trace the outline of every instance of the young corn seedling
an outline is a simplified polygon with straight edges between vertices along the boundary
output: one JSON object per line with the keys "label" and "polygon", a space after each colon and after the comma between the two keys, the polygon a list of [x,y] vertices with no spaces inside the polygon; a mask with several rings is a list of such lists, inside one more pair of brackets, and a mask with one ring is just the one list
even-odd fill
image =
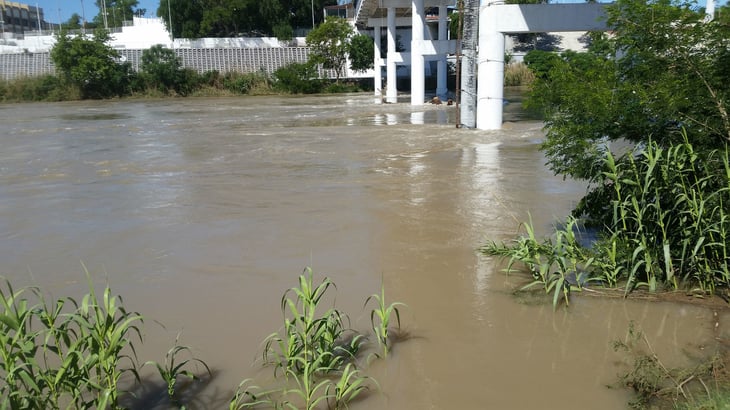
{"label": "young corn seedling", "polygon": [[384,285],[381,284],[381,290],[380,294],[373,294],[366,299],[364,306],[367,306],[371,299],[376,304],[375,308],[371,311],[371,325],[376,337],[379,346],[382,351],[382,357],[386,357],[391,346],[390,339],[390,327],[393,315],[395,314],[398,329],[400,329],[400,313],[398,307],[405,307],[406,305],[399,302],[394,302],[387,306],[385,296]]}
{"label": "young corn seedling", "polygon": [[177,390],[176,387],[179,378],[186,378],[192,380],[199,380],[195,373],[185,368],[188,364],[197,363],[201,365],[205,368],[209,375],[211,375],[210,369],[205,362],[197,358],[193,357],[176,362],[180,353],[190,353],[190,348],[186,346],[182,346],[178,344],[180,335],[178,334],[175,340],[174,346],[166,352],[164,364],[153,361],[148,361],[142,366],[150,365],[154,365],[167,387],[167,394],[170,401],[175,406],[182,407],[180,400],[176,395]]}

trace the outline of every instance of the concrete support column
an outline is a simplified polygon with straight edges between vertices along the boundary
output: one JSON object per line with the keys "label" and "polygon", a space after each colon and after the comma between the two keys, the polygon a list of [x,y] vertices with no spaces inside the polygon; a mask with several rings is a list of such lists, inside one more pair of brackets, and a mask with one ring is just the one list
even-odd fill
{"label": "concrete support column", "polygon": [[[447,85],[447,55],[445,54],[439,57],[437,65],[437,87],[436,94],[440,97],[445,98],[448,92]],[[438,34],[438,40],[443,41],[448,39],[447,8],[444,4],[443,6],[439,6]]]}
{"label": "concrete support column", "polygon": [[397,69],[395,60],[396,48],[396,9],[390,6],[387,10],[387,51],[386,62],[387,66],[386,71],[386,102],[391,103],[397,103]]}
{"label": "concrete support column", "polygon": [[374,87],[374,95],[377,103],[382,102],[382,76],[381,41],[381,26],[378,24],[374,26]]}
{"label": "concrete support column", "polygon": [[479,32],[478,73],[477,98],[477,128],[485,130],[497,130],[502,128],[503,98],[505,35],[496,30],[497,14],[496,0],[489,0],[486,6],[480,9]]}
{"label": "concrete support column", "polygon": [[714,19],[715,9],[715,1],[713,0],[707,0],[706,3],[706,21],[710,21]]}
{"label": "concrete support column", "polygon": [[411,105],[422,105],[425,101],[425,62],[423,54],[424,33],[425,23],[425,13],[424,0],[412,0],[412,30],[411,53]]}

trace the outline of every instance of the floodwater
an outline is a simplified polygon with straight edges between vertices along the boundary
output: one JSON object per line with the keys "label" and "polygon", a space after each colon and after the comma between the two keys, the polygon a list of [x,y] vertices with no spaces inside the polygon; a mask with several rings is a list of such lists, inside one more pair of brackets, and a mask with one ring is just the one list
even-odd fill
{"label": "floodwater", "polygon": [[386,361],[374,361],[366,371],[380,382],[381,389],[352,404],[352,409],[624,409],[630,396],[623,390],[605,387],[616,382],[621,357],[612,351],[611,341],[625,337],[630,321],[638,323],[665,362],[680,360],[686,351],[708,350],[717,332],[710,309],[625,299],[575,298],[569,308],[553,309],[548,300],[525,300],[510,293],[528,279],[519,275],[505,276],[502,262],[478,255],[475,249],[489,240],[510,240],[518,231],[518,222],[530,216],[542,234],[565,216],[586,187],[551,175],[537,149],[543,137],[539,121],[509,122],[502,131],[455,130],[455,107],[374,104],[370,94],[338,96],[144,100],[0,105],[0,275],[10,278],[15,286],[38,285],[51,297],[83,296],[87,287],[83,264],[100,287],[107,281],[129,309],[145,315],[145,340],[138,359],[162,361],[177,337],[214,370],[215,377],[196,395],[195,408],[224,408],[238,383],[246,377],[269,377],[270,371],[260,369],[261,340],[282,326],[281,297],[308,265],[318,277],[328,276],[337,284],[335,304],[350,315],[353,327],[367,333],[370,315],[362,303],[384,283],[388,300],[405,302],[401,318],[406,339],[398,343]]}

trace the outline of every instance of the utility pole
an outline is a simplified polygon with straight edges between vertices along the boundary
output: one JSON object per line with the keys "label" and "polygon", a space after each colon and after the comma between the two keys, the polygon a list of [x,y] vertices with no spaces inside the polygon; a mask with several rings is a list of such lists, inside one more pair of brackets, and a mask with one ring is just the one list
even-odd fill
{"label": "utility pole", "polygon": [[106,4],[106,0],[102,0],[101,4],[102,8],[101,12],[102,12],[103,19],[105,30],[109,31],[108,30],[108,20]]}
{"label": "utility pole", "polygon": [[476,128],[477,91],[476,82],[477,56],[479,0],[464,0],[463,17],[463,35],[461,43],[462,55],[461,59],[460,98],[462,104],[459,121],[461,126],[467,128]]}
{"label": "utility pole", "polygon": [[41,23],[40,14],[40,9],[38,3],[36,3],[36,15],[38,27],[39,32],[41,36],[43,35],[43,31]]}
{"label": "utility pole", "polygon": [[0,14],[0,24],[2,31],[2,44],[5,44],[5,24],[4,20],[5,10],[5,2],[3,1],[1,5],[3,7],[0,11],[3,14]]}
{"label": "utility pole", "polygon": [[85,13],[84,4],[83,0],[80,0],[82,9],[82,33],[85,34],[86,34],[86,22]]}
{"label": "utility pole", "polygon": [[715,9],[715,1],[713,0],[707,0],[706,3],[706,21],[710,21],[714,19]]}
{"label": "utility pole", "polygon": [[171,48],[174,49],[174,36],[172,24],[171,11],[171,1],[173,0],[165,0],[167,1],[168,9],[168,28],[170,32],[171,44]]}
{"label": "utility pole", "polygon": [[311,0],[311,4],[312,22],[312,27],[314,30],[315,25],[315,21],[314,4],[314,0]]}

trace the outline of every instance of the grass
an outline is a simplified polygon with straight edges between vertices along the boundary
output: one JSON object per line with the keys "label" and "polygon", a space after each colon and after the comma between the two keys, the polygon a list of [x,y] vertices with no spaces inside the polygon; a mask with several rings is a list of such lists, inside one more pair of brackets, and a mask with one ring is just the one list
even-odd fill
{"label": "grass", "polygon": [[520,63],[512,63],[505,65],[504,74],[504,86],[529,86],[535,81],[535,73],[527,67],[524,63],[518,62]]}

